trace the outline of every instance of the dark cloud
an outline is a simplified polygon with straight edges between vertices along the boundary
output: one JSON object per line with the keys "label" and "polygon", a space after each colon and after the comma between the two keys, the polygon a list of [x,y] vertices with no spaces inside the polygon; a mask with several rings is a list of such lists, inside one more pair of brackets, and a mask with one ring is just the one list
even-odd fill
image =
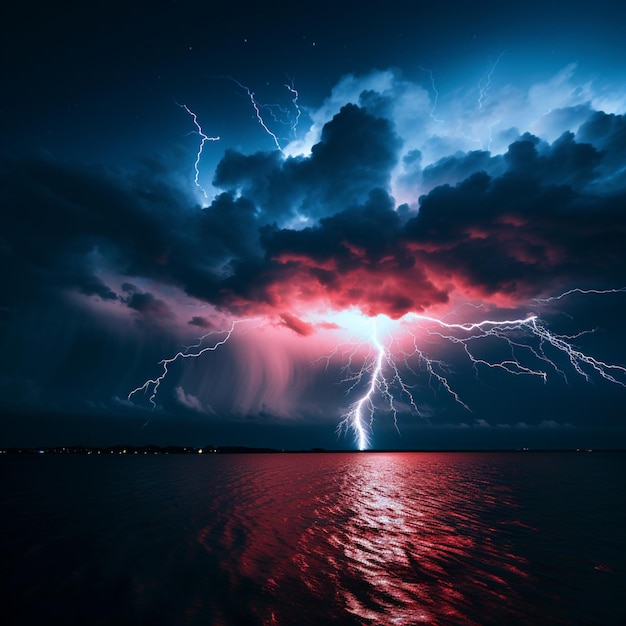
{"label": "dark cloud", "polygon": [[475,151],[468,153],[458,153],[449,157],[445,157],[425,168],[422,174],[422,182],[425,188],[430,189],[445,184],[455,184],[462,181],[476,172],[483,171],[495,175],[501,174],[505,168],[501,157],[492,157],[488,151]]}
{"label": "dark cloud", "polygon": [[[357,306],[367,314],[386,313],[394,318],[447,301],[454,289],[507,306],[575,284],[615,284],[623,280],[625,215],[624,191],[617,183],[623,173],[625,117],[592,112],[577,134],[565,133],[551,144],[531,134],[521,135],[501,157],[479,151],[455,154],[421,170],[419,151],[405,157],[405,172],[410,168],[434,189],[421,198],[418,215],[396,207],[388,187],[401,145],[390,121],[348,104],[326,125],[308,157],[284,158],[278,151],[247,156],[228,150],[217,168],[215,183],[224,189],[205,210],[197,207],[165,176],[166,169],[160,160],[146,160],[136,173],[115,176],[112,172],[74,168],[49,161],[2,162],[2,261],[13,270],[3,274],[3,306],[39,298],[43,292],[69,290],[111,301],[117,298],[142,315],[170,319],[172,315],[162,297],[125,284],[128,296],[118,296],[105,276],[118,275],[171,285],[215,305],[236,311],[275,310],[280,317],[294,307],[323,302],[335,308]],[[309,219],[306,229],[293,224],[300,213]]]}
{"label": "dark cloud", "polygon": [[212,326],[211,322],[205,318],[200,316],[193,316],[191,320],[187,323],[190,325],[199,327],[204,329],[211,328]]}
{"label": "dark cloud", "polygon": [[[623,110],[623,27],[614,7],[584,3],[563,28],[563,3],[545,2],[523,11],[512,4],[491,12],[467,3],[452,21],[450,5],[411,3],[355,18],[354,6],[301,4],[297,27],[284,4],[245,11],[231,3],[206,3],[191,14],[180,2],[147,11],[127,5],[124,11],[74,11],[53,6],[42,13],[15,2],[0,45],[7,54],[0,153],[0,407],[46,412],[50,418],[19,422],[29,438],[64,427],[68,407],[85,419],[77,432],[88,442],[91,430],[111,428],[110,413],[149,407],[136,421],[137,432],[148,438],[147,415],[209,412],[232,417],[245,385],[258,401],[238,405],[248,418],[264,411],[295,415],[282,401],[308,388],[298,410],[331,421],[361,390],[345,398],[332,369],[313,375],[307,352],[345,331],[328,322],[309,324],[311,306],[353,307],[394,317],[472,298],[476,317],[492,306],[537,310],[545,321],[609,363],[622,363],[624,293],[601,297],[574,295],[549,304],[528,302],[575,287],[613,287],[625,284],[626,117],[593,110]],[[621,424],[624,390],[601,379],[587,397],[522,377],[464,369],[452,355],[449,372],[475,414],[459,418],[473,424],[484,418],[493,428],[470,428],[483,444],[500,423],[588,423],[605,419],[594,400],[611,407],[611,424]],[[126,402],[128,392],[160,372],[159,361],[199,342],[193,339],[247,315],[272,318],[264,335],[242,323],[229,345],[197,360],[176,361],[160,389],[154,414],[143,391]],[[291,154],[296,145],[313,146],[309,154],[288,157],[276,149],[259,124],[247,92],[222,76],[228,74],[254,89],[266,121]],[[206,143],[195,171],[213,198],[208,207],[193,180],[199,137],[194,121],[221,140]],[[498,417],[488,386],[495,379],[499,395],[537,383],[521,402],[501,401],[504,415]],[[426,414],[443,424],[457,420],[447,409],[440,397],[428,397]],[[250,433],[239,424],[230,429],[233,444]],[[419,396],[429,384],[422,372],[412,380]],[[292,352],[282,355],[280,342],[262,345],[267,337],[282,339]],[[407,411],[400,419],[402,432],[417,421]],[[171,418],[165,444],[182,426]],[[187,103],[199,116],[193,119],[176,102]],[[390,446],[399,444],[389,418]],[[99,427],[94,406],[108,416]],[[579,69],[565,63],[582,53]],[[599,327],[592,335],[576,335],[582,329]],[[418,344],[434,354],[439,344]],[[499,319],[512,311],[488,311]]]}
{"label": "dark cloud", "polygon": [[525,136],[510,146],[504,158],[508,171],[496,178],[482,172],[476,173],[457,185],[438,187],[422,198],[419,214],[406,224],[405,232],[410,242],[418,244],[418,253],[428,266],[453,279],[458,285],[483,296],[511,304],[524,301],[533,296],[576,284],[617,285],[622,281],[626,252],[622,244],[626,231],[625,194],[621,192],[611,196],[595,196],[584,191],[590,184],[599,182],[598,167],[603,157],[593,146],[576,142],[569,132],[549,146],[543,145],[537,137]]}
{"label": "dark cloud", "polygon": [[446,301],[447,295],[432,283],[410,253],[401,243],[400,235],[402,228],[399,215],[394,211],[392,198],[382,189],[373,189],[365,205],[350,208],[331,217],[320,219],[320,226],[299,231],[271,229],[264,230],[262,241],[268,255],[274,262],[271,268],[272,278],[265,291],[272,293],[282,285],[289,286],[289,296],[294,304],[306,302],[315,305],[321,301],[338,310],[355,306],[370,316],[383,312],[395,318],[409,311],[421,312],[429,305]]}
{"label": "dark cloud", "polygon": [[150,293],[139,293],[135,292],[125,301],[128,307],[140,313],[145,317],[157,320],[163,320],[173,317],[172,313],[167,304]]}
{"label": "dark cloud", "polygon": [[592,143],[601,153],[602,157],[598,168],[602,174],[598,193],[604,193],[608,190],[622,189],[626,188],[626,116],[622,115],[609,114],[599,111],[592,114],[586,122],[582,125],[577,133],[577,137],[579,141]]}
{"label": "dark cloud", "polygon": [[114,292],[103,282],[96,276],[92,275],[86,275],[82,276],[78,275],[72,282],[78,287],[79,291],[85,295],[90,296],[94,295],[98,296],[104,300],[116,300],[119,296]]}
{"label": "dark cloud", "polygon": [[356,306],[368,314],[386,313],[393,317],[445,302],[455,289],[470,297],[485,298],[500,306],[515,307],[531,298],[575,285],[619,285],[626,256],[622,243],[626,228],[622,193],[599,196],[590,191],[601,182],[604,153],[589,143],[578,142],[572,133],[565,133],[551,144],[527,133],[511,144],[503,157],[493,157],[485,152],[460,153],[423,170],[428,181],[463,178],[458,184],[438,186],[421,199],[419,214],[405,221],[385,190],[373,188],[367,201],[320,219],[318,225],[300,230],[263,226],[260,242],[267,256],[263,263],[238,265],[227,286],[228,302],[259,302],[280,310],[301,303],[325,302],[337,308]]}
{"label": "dark cloud", "polygon": [[122,273],[137,274],[153,273],[169,244],[166,222],[176,215],[175,191],[155,182],[154,191],[136,187],[134,183],[104,171],[92,171],[55,163],[49,160],[26,160],[22,161],[3,161],[0,173],[0,198],[5,208],[0,219],[2,233],[7,244],[0,251],[11,272],[3,273],[3,297],[24,301],[35,299],[41,294],[63,289],[74,289],[87,295],[95,294],[107,299],[113,299],[113,292],[98,274],[106,266]]}
{"label": "dark cloud", "polygon": [[389,120],[372,115],[356,105],[347,104],[324,126],[319,143],[313,146],[310,157],[283,158],[277,151],[246,156],[228,150],[217,168],[214,183],[218,187],[239,190],[243,196],[253,200],[257,209],[264,212],[268,221],[293,219],[302,216],[315,220],[335,213],[365,200],[373,188],[389,186],[391,170],[396,162],[400,142]]}

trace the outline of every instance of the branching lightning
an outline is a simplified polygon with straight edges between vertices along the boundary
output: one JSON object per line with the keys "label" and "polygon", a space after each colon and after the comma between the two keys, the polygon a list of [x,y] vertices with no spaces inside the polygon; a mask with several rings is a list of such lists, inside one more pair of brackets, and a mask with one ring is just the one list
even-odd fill
{"label": "branching lightning", "polygon": [[[588,330],[570,336],[553,333],[536,313],[523,318],[499,320],[489,319],[473,322],[453,323],[427,315],[410,313],[398,320],[392,320],[386,316],[367,317],[355,311],[345,313],[349,320],[337,326],[350,332],[349,338],[336,344],[332,351],[316,360],[325,362],[327,372],[332,362],[341,363],[341,376],[339,383],[345,386],[347,396],[358,396],[341,416],[337,429],[338,434],[353,431],[359,451],[368,448],[375,415],[379,409],[391,413],[397,431],[399,412],[412,412],[425,419],[429,418],[418,403],[416,387],[424,381],[432,391],[443,391],[468,412],[472,410],[455,389],[451,381],[454,369],[443,360],[430,355],[423,346],[436,343],[458,348],[479,378],[481,370],[499,370],[515,376],[534,376],[546,384],[550,373],[558,375],[569,384],[566,368],[589,382],[595,375],[626,389],[626,366],[611,364],[587,354],[573,343],[578,339],[596,331]],[[201,357],[205,353],[215,351],[229,341],[239,324],[257,321],[263,323],[262,318],[233,320],[227,329],[206,333],[194,344],[161,361],[161,372],[157,377],[149,379],[128,394],[129,400],[141,391],[149,394],[148,401],[154,409],[160,385],[170,373],[169,366],[179,360]],[[575,295],[626,293],[626,288],[600,290],[575,288],[553,297],[534,300],[543,304]],[[495,345],[500,352],[500,358],[488,357]]]}
{"label": "branching lightning", "polygon": [[301,114],[301,110],[298,103],[299,94],[295,87],[293,79],[291,79],[289,84],[285,84],[285,86],[289,91],[292,95],[292,103],[296,113],[295,117],[291,125],[292,134],[295,139],[297,135],[297,128],[300,120]]}
{"label": "branching lightning", "polygon": [[261,109],[263,106],[267,107],[267,105],[262,105],[258,103],[255,97],[255,93],[251,89],[244,85],[233,77],[229,77],[231,80],[247,93],[255,113],[257,120],[263,129],[273,140],[278,150],[282,152],[283,149],[276,134],[269,129],[261,113]]}
{"label": "branching lightning", "polygon": [[[456,403],[471,411],[452,386],[449,375],[450,369],[446,363],[430,356],[418,346],[421,336],[434,338],[460,347],[478,377],[481,368],[498,369],[512,375],[537,377],[547,383],[549,371],[555,373],[569,383],[564,367],[558,364],[559,356],[577,374],[589,382],[594,374],[626,389],[626,367],[608,363],[587,354],[573,344],[576,339],[593,331],[584,331],[573,336],[554,334],[536,314],[513,320],[485,320],[467,323],[449,323],[437,318],[415,314],[407,314],[388,333],[386,341],[382,341],[376,318],[371,321],[366,353],[359,366],[357,355],[363,348],[363,341],[353,341],[349,350],[343,345],[326,357],[327,363],[338,355],[344,361],[342,382],[348,385],[346,393],[351,394],[366,381],[365,390],[341,417],[338,427],[339,434],[352,429],[360,451],[369,446],[369,436],[377,408],[384,407],[391,412],[397,429],[398,402],[402,401],[416,414],[424,417],[416,400],[412,384],[408,383],[402,372],[410,372],[412,381],[420,370],[426,373],[431,388],[437,387],[451,396]],[[493,360],[479,355],[480,347],[486,340],[495,340],[506,348],[508,356],[499,360]],[[537,300],[543,303],[561,299],[573,293],[588,294],[603,294],[625,292],[625,288],[604,290],[592,290],[572,289],[558,296]]]}
{"label": "branching lightning", "polygon": [[[360,323],[337,325],[345,335],[330,353],[319,358],[329,371],[331,363],[340,368],[339,381],[349,399],[337,426],[338,433],[353,432],[359,451],[370,447],[374,419],[379,411],[390,414],[398,432],[400,415],[412,413],[428,420],[429,410],[423,403],[420,388],[440,392],[467,411],[473,411],[455,384],[457,372],[449,363],[457,359],[440,357],[439,346],[444,345],[446,353],[463,357],[467,369],[477,377],[489,370],[537,380],[545,384],[550,376],[556,375],[569,384],[569,377],[581,376],[587,383],[597,377],[626,389],[626,366],[610,363],[585,353],[576,343],[585,335],[595,332],[593,328],[571,335],[557,334],[535,313],[515,319],[488,319],[458,323],[418,313],[409,313],[397,321],[382,315],[367,317],[357,311],[351,312],[360,318]],[[290,94],[291,105],[263,104],[258,101],[254,91],[231,76],[224,76],[246,93],[258,123],[281,153],[287,138],[297,138],[297,130],[302,112],[298,103],[299,94],[292,79],[283,84]],[[222,348],[232,337],[239,325],[261,319],[232,320],[225,328],[203,334],[195,343],[158,362],[160,372],[128,393],[128,399],[135,399],[142,391],[153,409],[157,409],[157,396],[174,363],[199,357]],[[487,150],[491,149],[494,128],[501,120],[488,121],[492,108],[489,98],[493,75],[503,55],[501,52],[478,83],[478,98],[472,90],[472,118],[488,123]],[[611,289],[593,289],[573,288],[555,296],[533,299],[534,306],[541,308],[574,295],[586,296],[626,293],[626,287]],[[178,104],[191,117],[200,140],[194,164],[195,184],[207,199],[207,193],[200,183],[200,163],[206,142],[220,140],[205,134],[195,113],[185,104]],[[445,124],[436,114],[440,102],[433,70],[421,67],[428,77],[432,93],[430,117],[436,124]],[[460,122],[456,134],[483,149],[483,140],[463,133]],[[279,125],[290,128],[282,133],[272,131]],[[467,303],[478,310],[483,305]],[[473,311],[471,319],[481,314]]]}
{"label": "branching lightning", "polygon": [[195,184],[202,192],[205,198],[209,199],[206,191],[199,181],[200,172],[199,171],[199,166],[205,143],[208,141],[218,141],[221,137],[211,137],[205,134],[197,118],[197,115],[184,104],[177,104],[182,108],[190,115],[197,130],[195,132],[202,138],[198,149],[194,166],[195,176],[194,180]]}
{"label": "branching lightning", "polygon": [[[365,375],[369,375],[370,379],[366,393],[353,403],[347,413],[343,415],[338,426],[338,433],[350,427],[355,432],[359,451],[367,448],[369,444],[368,430],[373,421],[375,409],[373,398],[378,389],[393,406],[393,396],[389,395],[388,385],[383,372],[383,365],[386,355],[386,350],[379,340],[376,331],[376,323],[374,319],[370,343],[374,350],[374,357],[366,360],[361,368],[356,373],[350,372],[350,365],[354,356],[354,351],[350,356],[347,370],[349,375],[349,379],[343,379],[352,381],[349,391],[353,389]],[[365,423],[364,414],[365,410],[370,414],[369,424]]]}
{"label": "branching lightning", "polygon": [[[255,114],[255,117],[265,133],[270,136],[276,147],[279,151],[283,152],[283,147],[278,134],[273,131],[263,115],[262,111],[268,112],[273,121],[277,123],[289,126],[293,138],[296,138],[297,129],[302,113],[298,102],[299,94],[295,87],[294,80],[289,77],[289,83],[285,83],[284,86],[291,94],[291,103],[293,107],[294,113],[278,104],[269,104],[261,103],[257,100],[255,92],[235,78],[231,76],[221,76],[230,80],[246,93],[249,99]],[[278,111],[279,115],[274,112]]]}
{"label": "branching lightning", "polygon": [[[474,144],[478,150],[491,150],[493,139],[493,129],[500,123],[500,119],[488,121],[486,118],[492,113],[488,110],[488,96],[492,83],[492,77],[504,53],[501,52],[477,84],[478,94],[474,112],[470,120],[459,119],[454,130],[455,136],[463,139],[469,143]],[[433,102],[429,116],[436,123],[443,124],[444,120],[436,117],[435,112],[437,108],[440,94],[436,87],[433,70],[423,67],[418,68],[427,73],[429,77],[433,94]],[[482,129],[486,126],[486,132],[481,130],[479,134],[487,136],[482,137],[467,133],[463,128],[468,125],[474,129],[478,124]]]}
{"label": "branching lightning", "polygon": [[479,83],[478,109],[481,110],[486,99],[489,89],[491,86],[491,79],[494,72],[504,52],[501,52],[495,61],[490,67],[485,76]]}
{"label": "branching lightning", "polygon": [[[292,135],[296,138],[298,125],[302,112],[298,104],[299,94],[295,87],[293,79],[289,79],[291,83],[285,83],[285,88],[290,92],[292,105],[295,111],[295,115],[291,115],[289,111],[276,104],[260,104],[257,100],[253,91],[232,77],[227,77],[247,93],[259,123],[264,130],[273,140],[278,150],[283,151],[279,138],[269,127],[261,113],[261,109],[267,109],[275,122],[286,123],[278,118],[274,112],[274,108],[290,119],[289,124]],[[194,164],[194,182],[196,186],[202,193],[205,199],[209,197],[206,190],[200,182],[200,163],[206,141],[220,141],[220,136],[211,137],[206,134],[198,120],[197,114],[186,105],[186,104],[175,103],[187,112],[196,128],[195,132],[201,139]]]}
{"label": "branching lightning", "polygon": [[567,291],[557,296],[535,299],[536,302],[541,303],[548,303],[548,302],[560,300],[575,293],[585,295],[591,294],[602,295],[607,294],[626,293],[626,287],[622,288],[608,289],[603,290],[574,288]]}
{"label": "branching lightning", "polygon": [[[237,325],[248,322],[258,321],[258,317],[253,319],[237,320],[232,321],[230,327],[225,330],[221,330],[211,331],[201,336],[195,344],[186,347],[171,357],[161,360],[158,364],[162,366],[162,371],[160,375],[153,379],[148,379],[140,386],[131,391],[126,398],[129,400],[136,394],[141,391],[149,394],[149,401],[153,409],[157,408],[156,401],[156,397],[161,384],[168,374],[170,365],[180,359],[197,358],[207,352],[215,351],[229,341],[235,331]],[[216,338],[215,342],[204,345],[210,338]]]}
{"label": "branching lightning", "polygon": [[424,67],[420,67],[420,69],[428,74],[430,79],[431,85],[432,90],[434,95],[432,109],[431,107],[430,118],[437,123],[442,124],[445,122],[435,116],[435,112],[438,103],[439,93],[436,87],[434,77],[433,70]]}

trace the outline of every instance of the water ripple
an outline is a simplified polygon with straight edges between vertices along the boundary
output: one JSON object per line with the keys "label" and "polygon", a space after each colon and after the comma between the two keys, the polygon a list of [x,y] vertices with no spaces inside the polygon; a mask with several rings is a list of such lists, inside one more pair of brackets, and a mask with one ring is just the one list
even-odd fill
{"label": "water ripple", "polygon": [[19,625],[58,618],[65,623],[237,624],[298,625],[327,623],[348,624],[620,624],[626,617],[621,600],[626,577],[623,527],[626,520],[625,455],[379,454],[295,454],[125,459],[63,458],[1,460],[15,473],[3,500],[3,579]]}

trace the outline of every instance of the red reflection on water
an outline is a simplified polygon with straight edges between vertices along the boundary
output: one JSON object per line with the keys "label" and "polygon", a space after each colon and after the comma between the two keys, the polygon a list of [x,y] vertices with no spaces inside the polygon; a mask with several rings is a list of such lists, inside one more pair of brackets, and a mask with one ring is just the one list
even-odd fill
{"label": "red reflection on water", "polygon": [[450,455],[424,454],[370,453],[338,455],[303,455],[278,457],[229,487],[232,503],[228,517],[203,530],[199,538],[206,548],[228,556],[221,562],[234,594],[243,592],[252,585],[259,590],[260,598],[251,608],[263,623],[293,623],[303,596],[318,598],[328,620],[351,616],[355,623],[389,624],[444,623],[480,623],[466,617],[478,607],[486,615],[511,595],[512,584],[524,578],[524,560],[515,554],[506,537],[507,526],[516,515],[508,491],[491,477],[485,480],[480,471],[490,471],[474,459],[453,461]]}

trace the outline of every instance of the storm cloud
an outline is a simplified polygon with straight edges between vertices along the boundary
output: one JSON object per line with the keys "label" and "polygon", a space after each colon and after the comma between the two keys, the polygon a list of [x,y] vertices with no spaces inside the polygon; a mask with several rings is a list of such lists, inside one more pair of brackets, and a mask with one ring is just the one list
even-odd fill
{"label": "storm cloud", "polygon": [[308,156],[284,157],[277,151],[244,155],[228,149],[216,170],[214,184],[222,190],[206,209],[191,205],[189,197],[163,179],[159,167],[145,168],[140,176],[114,177],[110,171],[93,172],[46,160],[2,162],[2,263],[13,270],[3,273],[2,306],[11,307],[53,291],[73,290],[86,296],[114,301],[144,315],[172,315],[158,295],[138,290],[129,295],[108,278],[115,275],[131,283],[139,277],[157,285],[171,285],[207,303],[237,312],[276,311],[277,316],[320,303],[331,309],[356,307],[368,315],[383,313],[396,317],[446,302],[454,293],[508,307],[576,285],[615,285],[621,279],[626,253],[623,243],[626,227],[623,161],[625,118],[591,110],[577,134],[566,132],[551,143],[529,133],[517,137],[500,156],[482,152],[455,153],[424,169],[421,181],[436,185],[415,200],[418,210],[396,205],[391,181],[403,149],[392,120],[374,116],[364,108],[349,103],[327,123]]}
{"label": "storm cloud", "polygon": [[[500,319],[529,315],[542,300],[575,289],[621,289],[626,261],[625,116],[596,109],[591,102],[554,109],[528,131],[502,127],[496,135],[501,149],[462,149],[468,133],[457,136],[436,117],[423,89],[398,81],[391,72],[342,82],[313,118],[310,148],[295,154],[296,141],[285,150],[247,152],[230,147],[223,150],[213,173],[214,195],[205,203],[173,164],[180,155],[165,154],[142,158],[135,167],[91,166],[49,157],[3,157],[0,166],[0,261],[7,270],[0,275],[0,325],[8,366],[0,372],[0,382],[6,389],[23,389],[9,402],[59,411],[78,384],[100,399],[101,411],[135,411],[133,402],[121,401],[162,358],[198,344],[198,336],[223,338],[233,319],[263,319],[268,325],[264,336],[271,350],[248,328],[214,364],[208,377],[195,363],[186,370],[172,363],[173,379],[159,389],[159,409],[212,419],[218,415],[255,416],[274,421],[289,416],[330,414],[345,401],[338,390],[316,393],[329,380],[312,367],[315,337],[339,328],[324,312],[358,311],[365,316],[451,315],[459,303]],[[595,323],[590,306],[572,297],[568,314],[593,328]],[[484,401],[464,374],[458,388],[480,408]],[[610,342],[600,332],[594,340],[611,355]],[[617,323],[617,314],[606,310],[603,319]],[[519,411],[510,420],[533,421]],[[565,317],[552,316],[569,332]],[[235,395],[228,380],[240,380]],[[489,416],[489,423],[500,424],[504,418]],[[341,94],[354,96],[339,106]],[[88,401],[75,393],[77,406]],[[573,130],[553,131],[570,124]]]}

